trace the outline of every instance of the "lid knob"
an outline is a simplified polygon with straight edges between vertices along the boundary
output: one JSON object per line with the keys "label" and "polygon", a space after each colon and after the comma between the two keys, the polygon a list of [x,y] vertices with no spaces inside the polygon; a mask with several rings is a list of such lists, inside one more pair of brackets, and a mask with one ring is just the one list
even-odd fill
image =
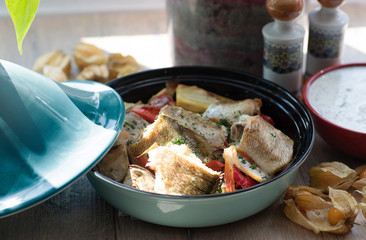
{"label": "lid knob", "polygon": [[330,8],[335,8],[339,6],[343,3],[344,0],[318,0],[318,1],[323,7]]}
{"label": "lid knob", "polygon": [[[294,19],[300,15],[303,8],[303,0],[266,0],[266,7],[269,14],[274,18],[278,20],[287,21],[293,20]],[[331,2],[337,0],[327,0],[330,1]],[[326,0],[322,0],[322,1],[326,1]]]}

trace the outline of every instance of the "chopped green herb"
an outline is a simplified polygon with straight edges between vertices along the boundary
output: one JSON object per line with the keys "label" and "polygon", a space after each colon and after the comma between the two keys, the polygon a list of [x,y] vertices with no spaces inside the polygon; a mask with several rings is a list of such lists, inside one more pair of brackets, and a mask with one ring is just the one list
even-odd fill
{"label": "chopped green herb", "polygon": [[256,170],[257,166],[256,164],[252,165],[249,167],[254,170],[255,168]]}
{"label": "chopped green herb", "polygon": [[242,155],[238,154],[238,159],[242,162],[240,163],[246,164],[246,160],[247,161]]}
{"label": "chopped green herb", "polygon": [[185,139],[181,138],[177,138],[177,139],[171,142],[174,144],[180,145],[185,143]]}
{"label": "chopped green herb", "polygon": [[225,126],[226,127],[230,127],[230,126],[229,122],[225,119],[220,119],[219,122],[219,124]]}

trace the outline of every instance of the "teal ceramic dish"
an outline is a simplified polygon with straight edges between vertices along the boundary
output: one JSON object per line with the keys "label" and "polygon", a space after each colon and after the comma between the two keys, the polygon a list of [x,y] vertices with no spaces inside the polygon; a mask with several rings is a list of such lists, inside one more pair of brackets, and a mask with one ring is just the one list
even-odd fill
{"label": "teal ceramic dish", "polygon": [[[231,193],[194,196],[173,196],[144,192],[114,181],[102,175],[98,171],[92,170],[87,175],[91,183],[99,194],[112,205],[125,213],[145,221],[162,225],[178,227],[202,227],[218,225],[233,222],[250,216],[264,209],[276,201],[293,181],[300,166],[306,159],[313,145],[314,129],[311,117],[302,104],[286,90],[268,81],[241,72],[207,67],[175,67],[146,71],[115,80],[109,83],[122,97],[127,102],[134,102],[140,100],[146,100],[165,86],[165,82],[170,78],[178,77],[181,84],[195,85],[225,96],[236,99],[241,99],[257,97],[262,99],[263,104],[262,112],[272,117],[276,123],[276,127],[280,129],[295,140],[294,158],[289,167],[272,179],[265,182],[243,190],[239,190]],[[216,209],[221,209],[218,216]]]}
{"label": "teal ceramic dish", "polygon": [[90,170],[112,146],[122,127],[125,111],[123,102],[119,94],[111,88],[103,84],[87,81],[72,81],[59,84],[35,72],[12,63],[0,60],[0,201],[0,217],[4,217],[26,209],[35,205],[60,192]]}

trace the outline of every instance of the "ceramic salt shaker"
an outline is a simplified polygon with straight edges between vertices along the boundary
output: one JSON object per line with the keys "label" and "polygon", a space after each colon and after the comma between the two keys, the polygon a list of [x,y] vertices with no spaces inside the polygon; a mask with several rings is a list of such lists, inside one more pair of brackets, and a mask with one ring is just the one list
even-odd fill
{"label": "ceramic salt shaker", "polygon": [[303,0],[266,0],[266,7],[269,14],[274,18],[274,22],[268,23],[263,27],[262,32],[264,39],[264,50],[263,73],[263,78],[274,82],[288,90],[293,94],[297,94],[301,87],[302,83],[303,47],[305,29],[293,21],[301,14],[303,7]]}
{"label": "ceramic salt shaker", "polygon": [[340,64],[343,47],[344,35],[348,25],[349,20],[348,15],[339,9],[339,7],[345,0],[317,0],[321,5],[321,7],[310,12],[309,15],[309,33],[308,50],[306,64],[306,71],[305,78],[309,77],[320,70],[330,66]]}

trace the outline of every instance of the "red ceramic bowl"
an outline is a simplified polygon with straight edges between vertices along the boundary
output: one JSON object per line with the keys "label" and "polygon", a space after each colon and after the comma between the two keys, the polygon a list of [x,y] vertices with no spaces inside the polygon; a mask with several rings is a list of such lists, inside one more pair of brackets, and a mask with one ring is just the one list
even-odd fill
{"label": "red ceramic bowl", "polygon": [[[310,93],[312,90],[311,86],[317,81],[328,75],[333,77],[331,81],[337,76],[329,74],[334,74],[334,71],[342,71],[347,76],[349,70],[355,69],[353,70],[361,71],[360,75],[366,76],[366,63],[357,63],[353,64],[348,64],[333,66],[320,71],[309,78],[305,84],[303,90],[303,96],[305,104],[311,113],[313,118],[316,130],[323,139],[330,145],[349,155],[357,158],[366,159],[366,131],[356,130],[352,130],[352,128],[348,128],[335,123],[331,120],[327,119],[315,109],[315,104],[318,104],[313,100],[309,99]],[[366,93],[358,100],[365,102],[366,97]],[[335,102],[331,102],[328,107],[334,107]],[[363,84],[366,80],[366,78],[362,77]],[[326,89],[329,93],[330,88],[326,87]],[[341,99],[342,94],[337,93]],[[337,79],[345,79],[342,76]],[[366,112],[363,111],[364,116],[366,117]]]}

